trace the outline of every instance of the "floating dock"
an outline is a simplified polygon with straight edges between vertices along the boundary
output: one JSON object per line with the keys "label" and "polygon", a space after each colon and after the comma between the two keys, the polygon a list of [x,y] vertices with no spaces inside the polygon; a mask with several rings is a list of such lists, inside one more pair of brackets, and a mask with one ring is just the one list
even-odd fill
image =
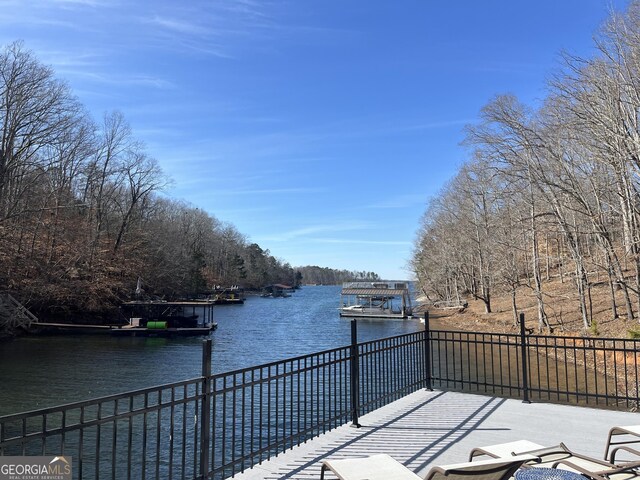
{"label": "floating dock", "polygon": [[160,337],[183,336],[195,336],[208,335],[217,328],[217,324],[214,323],[200,327],[188,328],[178,328],[152,329],[145,327],[137,327],[129,325],[89,325],[58,323],[35,322],[29,328],[37,333],[48,334],[105,334],[115,336],[137,336]]}
{"label": "floating dock", "polygon": [[217,328],[217,324],[213,323],[200,327],[190,327],[182,328],[178,327],[174,328],[170,327],[164,328],[133,327],[127,326],[120,328],[111,329],[110,334],[114,336],[134,336],[157,337],[188,336],[204,336],[208,335]]}

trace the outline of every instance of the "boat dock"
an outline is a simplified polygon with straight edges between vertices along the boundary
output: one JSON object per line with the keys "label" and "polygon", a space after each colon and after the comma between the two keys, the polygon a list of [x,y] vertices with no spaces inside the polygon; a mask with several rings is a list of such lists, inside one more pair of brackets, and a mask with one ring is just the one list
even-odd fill
{"label": "boat dock", "polygon": [[353,318],[371,318],[394,319],[403,319],[411,317],[413,312],[410,293],[407,282],[348,282],[343,284],[341,295],[340,317]]}
{"label": "boat dock", "polygon": [[81,334],[107,334],[115,336],[150,336],[159,337],[208,335],[217,328],[217,324],[213,320],[213,301],[203,301],[196,300],[171,302],[161,301],[133,301],[123,303],[121,307],[122,317],[127,319],[110,325],[56,323],[42,322],[32,322],[29,328],[38,333],[60,334],[64,333]]}
{"label": "boat dock", "polygon": [[154,300],[150,301],[133,301],[125,302],[120,306],[124,317],[128,319],[141,318],[160,320],[167,318],[197,318],[197,325],[203,325],[209,323],[213,323],[213,308],[215,304],[213,300],[195,300],[165,301]]}
{"label": "boat dock", "polygon": [[216,305],[240,305],[244,304],[244,291],[240,287],[234,286],[235,287],[222,288],[218,288],[214,290],[212,298],[212,302]]}

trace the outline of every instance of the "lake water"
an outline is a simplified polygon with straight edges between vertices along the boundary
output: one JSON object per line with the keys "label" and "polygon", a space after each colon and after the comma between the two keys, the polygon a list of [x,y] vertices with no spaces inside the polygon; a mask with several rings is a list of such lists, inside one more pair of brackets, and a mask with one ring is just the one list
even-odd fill
{"label": "lake water", "polygon": [[[0,344],[0,416],[82,400],[200,376],[203,338],[199,337],[175,338],[112,337],[108,335],[23,336]],[[219,328],[209,336],[213,341],[212,371],[216,373],[242,368],[350,344],[350,320],[340,317],[338,313],[340,286],[309,286],[301,289],[288,298],[248,297],[244,305],[216,306],[213,314]],[[358,324],[359,342],[417,331],[422,328],[419,320],[360,320]]]}

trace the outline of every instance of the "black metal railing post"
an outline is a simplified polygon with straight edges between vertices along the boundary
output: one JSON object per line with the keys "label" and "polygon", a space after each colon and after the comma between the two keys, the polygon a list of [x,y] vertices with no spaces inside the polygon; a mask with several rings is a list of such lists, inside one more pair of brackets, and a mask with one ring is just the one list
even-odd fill
{"label": "black metal railing post", "polygon": [[425,389],[433,392],[432,383],[431,360],[430,338],[430,334],[429,311],[425,311],[424,316],[424,361]]}
{"label": "black metal railing post", "polygon": [[522,374],[523,403],[531,403],[529,399],[529,386],[528,382],[529,378],[528,369],[528,353],[526,332],[525,325],[525,317],[524,313],[519,313],[520,333],[520,337]]}
{"label": "black metal railing post", "polygon": [[210,427],[211,403],[211,371],[212,339],[207,339],[203,342],[202,359],[202,397],[200,419],[200,478],[205,479],[209,476]]}
{"label": "black metal railing post", "polygon": [[361,426],[358,420],[359,408],[359,398],[360,394],[359,385],[359,356],[357,338],[357,322],[354,318],[351,322],[351,356],[350,384],[352,427],[358,428]]}

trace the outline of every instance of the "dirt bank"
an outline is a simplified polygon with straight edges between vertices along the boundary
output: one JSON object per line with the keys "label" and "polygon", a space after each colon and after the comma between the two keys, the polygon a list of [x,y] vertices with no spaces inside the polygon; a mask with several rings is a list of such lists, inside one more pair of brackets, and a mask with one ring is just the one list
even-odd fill
{"label": "dirt bank", "polygon": [[[592,325],[585,329],[574,284],[568,278],[563,281],[555,279],[544,284],[545,309],[551,326],[551,332],[545,328],[542,333],[557,335],[584,336],[615,338],[632,338],[636,332],[640,335],[640,326],[637,313],[635,319],[629,319],[624,315],[626,311],[623,306],[622,292],[617,292],[616,297],[618,318],[614,318],[609,287],[604,284],[597,284],[591,287],[591,301],[589,307],[593,320]],[[518,331],[514,322],[510,295],[496,295],[491,301],[492,313],[485,313],[484,302],[467,297],[468,307],[464,309],[442,309],[423,304],[418,308],[418,312],[428,309],[433,328],[502,333],[514,333]],[[525,313],[525,326],[539,332],[537,303],[532,290],[523,286],[517,294],[518,311]]]}

